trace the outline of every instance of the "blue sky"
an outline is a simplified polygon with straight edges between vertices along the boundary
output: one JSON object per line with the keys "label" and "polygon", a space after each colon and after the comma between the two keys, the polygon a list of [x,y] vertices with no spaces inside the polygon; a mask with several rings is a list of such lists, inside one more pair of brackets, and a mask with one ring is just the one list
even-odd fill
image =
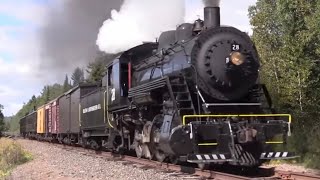
{"label": "blue sky", "polygon": [[[53,83],[51,79],[47,79],[40,77],[36,65],[41,61],[40,53],[38,29],[46,25],[46,11],[50,8],[49,3],[57,0],[0,0],[0,104],[5,105],[4,114],[7,116],[14,114],[22,107],[23,103],[28,101],[33,94],[39,95],[44,84]],[[249,6],[254,4],[257,0],[247,0],[243,1],[235,0],[224,0],[221,4],[221,24],[234,26],[244,31],[251,31],[247,15],[247,10]],[[186,21],[194,21],[198,16],[203,17],[201,0],[186,0]]]}
{"label": "blue sky", "polygon": [[4,114],[8,116],[16,113],[22,106],[23,102],[27,102],[32,94],[39,94],[42,85],[33,72],[33,68],[39,58],[37,51],[39,50],[37,40],[37,29],[41,27],[43,24],[48,1],[44,0],[0,0],[0,78],[0,104],[5,105]]}

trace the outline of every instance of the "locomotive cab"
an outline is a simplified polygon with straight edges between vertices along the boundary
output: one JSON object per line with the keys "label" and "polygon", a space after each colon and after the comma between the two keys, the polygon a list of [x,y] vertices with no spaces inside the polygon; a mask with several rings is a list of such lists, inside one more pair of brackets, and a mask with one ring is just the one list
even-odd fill
{"label": "locomotive cab", "polygon": [[137,86],[136,75],[133,70],[140,62],[142,60],[153,55],[154,54],[154,50],[158,47],[158,43],[145,43],[141,45],[128,50],[123,53],[107,65],[107,70],[106,75],[103,80],[103,85],[104,83],[106,88],[107,86],[108,96],[107,98],[109,109],[110,110],[126,107],[129,105],[128,94],[129,96],[129,88]]}
{"label": "locomotive cab", "polygon": [[107,89],[106,90],[108,93],[107,99],[109,108],[109,110],[118,109],[127,106],[128,102],[127,98],[128,94],[129,86],[130,85],[129,80],[131,76],[129,69],[130,63],[126,60],[128,59],[120,58],[116,58],[116,59],[111,62],[111,63],[107,65],[107,70],[106,75],[103,79],[103,84],[105,84]]}

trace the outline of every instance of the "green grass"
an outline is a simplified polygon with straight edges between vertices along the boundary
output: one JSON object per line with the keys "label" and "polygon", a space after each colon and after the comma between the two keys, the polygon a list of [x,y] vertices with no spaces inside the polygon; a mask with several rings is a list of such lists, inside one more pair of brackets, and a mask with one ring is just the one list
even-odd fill
{"label": "green grass", "polygon": [[24,163],[32,159],[32,155],[23,149],[21,145],[14,141],[10,139],[6,139],[2,138],[0,140],[0,179],[2,179],[9,175],[11,170],[16,166]]}

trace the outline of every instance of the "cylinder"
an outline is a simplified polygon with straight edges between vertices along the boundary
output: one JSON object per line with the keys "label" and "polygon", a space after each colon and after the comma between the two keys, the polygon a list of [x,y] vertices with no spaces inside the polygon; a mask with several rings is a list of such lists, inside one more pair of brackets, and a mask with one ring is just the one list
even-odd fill
{"label": "cylinder", "polygon": [[218,27],[220,26],[220,7],[205,7],[204,10],[204,24],[206,28],[206,29]]}

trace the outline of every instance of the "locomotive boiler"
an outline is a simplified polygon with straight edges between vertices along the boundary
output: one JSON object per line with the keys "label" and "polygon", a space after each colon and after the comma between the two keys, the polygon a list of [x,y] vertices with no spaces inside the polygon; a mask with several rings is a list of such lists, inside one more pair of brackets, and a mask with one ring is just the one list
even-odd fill
{"label": "locomotive boiler", "polygon": [[[71,120],[79,123],[65,123],[77,125],[79,130],[71,135],[67,131],[62,135],[56,135],[62,143],[76,143],[96,149],[101,148],[119,152],[133,151],[137,156],[162,161],[197,163],[201,167],[214,163],[247,166],[258,166],[265,161],[272,159],[282,159],[295,158],[294,154],[285,150],[286,139],[291,133],[290,127],[291,119],[290,114],[276,114],[272,107],[272,102],[266,87],[259,82],[259,73],[260,63],[256,48],[248,35],[233,27],[220,25],[220,7],[204,7],[204,20],[199,19],[192,23],[185,23],[180,25],[174,30],[163,32],[157,42],[147,42],[132,48],[124,52],[106,66],[106,73],[102,81],[101,85],[83,94],[79,93],[72,96],[78,100],[70,104],[73,114],[79,114],[78,119]],[[60,121],[69,120],[71,116],[60,117]],[[81,90],[83,86],[75,87]]]}

